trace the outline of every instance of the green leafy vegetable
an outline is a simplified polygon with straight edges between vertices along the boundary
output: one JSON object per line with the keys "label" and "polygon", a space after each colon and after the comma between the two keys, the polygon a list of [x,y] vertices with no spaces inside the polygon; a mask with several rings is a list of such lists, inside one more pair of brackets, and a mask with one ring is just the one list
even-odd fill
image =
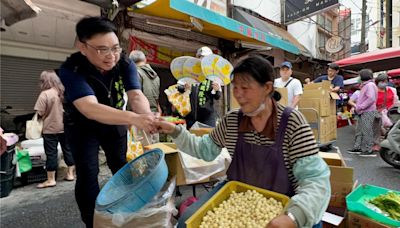
{"label": "green leafy vegetable", "polygon": [[376,197],[368,201],[369,202],[388,214],[390,218],[400,221],[400,194],[393,192],[388,192],[385,194],[383,194]]}

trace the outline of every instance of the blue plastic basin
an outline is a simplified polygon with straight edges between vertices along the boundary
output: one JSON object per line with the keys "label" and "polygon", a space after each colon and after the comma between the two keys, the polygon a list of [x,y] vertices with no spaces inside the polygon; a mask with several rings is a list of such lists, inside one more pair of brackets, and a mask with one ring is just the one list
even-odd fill
{"label": "blue plastic basin", "polygon": [[96,210],[101,211],[105,211],[113,214],[116,213],[125,213],[137,211],[150,201],[161,189],[167,180],[168,170],[164,157],[164,153],[159,149],[155,149],[150,151],[149,151],[133,160],[120,169],[105,185],[100,192],[96,200]]}

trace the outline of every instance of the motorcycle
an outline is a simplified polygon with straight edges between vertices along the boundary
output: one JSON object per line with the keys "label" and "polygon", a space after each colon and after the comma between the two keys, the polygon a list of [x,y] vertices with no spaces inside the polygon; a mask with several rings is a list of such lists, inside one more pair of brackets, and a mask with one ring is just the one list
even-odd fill
{"label": "motorcycle", "polygon": [[25,135],[25,133],[26,121],[31,120],[33,117],[35,113],[30,110],[18,109],[14,109],[10,106],[6,106],[5,108],[1,108],[0,111],[0,125],[6,133],[7,132],[12,132],[16,134],[21,138],[19,139],[24,139]]}
{"label": "motorcycle", "polygon": [[385,162],[398,169],[400,169],[400,121],[398,117],[399,112],[396,110],[391,112],[392,116],[388,112],[390,118],[393,120],[394,124],[386,135],[386,137],[380,144],[381,148],[379,152],[381,157]]}

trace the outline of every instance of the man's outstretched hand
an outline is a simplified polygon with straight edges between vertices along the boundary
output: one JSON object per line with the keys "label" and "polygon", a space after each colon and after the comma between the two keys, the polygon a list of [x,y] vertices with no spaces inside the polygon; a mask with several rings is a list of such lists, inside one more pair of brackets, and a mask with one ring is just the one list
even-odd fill
{"label": "man's outstretched hand", "polygon": [[167,121],[161,118],[155,122],[155,125],[158,131],[162,133],[168,134],[172,134],[175,130],[176,125],[173,123]]}

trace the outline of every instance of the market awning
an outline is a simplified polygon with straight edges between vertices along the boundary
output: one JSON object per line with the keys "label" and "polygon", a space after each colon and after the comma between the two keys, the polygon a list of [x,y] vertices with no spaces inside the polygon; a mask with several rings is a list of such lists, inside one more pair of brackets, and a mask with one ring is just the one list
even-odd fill
{"label": "market awning", "polygon": [[299,54],[301,53],[298,47],[292,43],[286,40],[284,40],[269,33],[261,31],[260,30],[219,14],[197,5],[189,1],[175,0],[157,0],[143,8],[137,9],[133,9],[133,12],[162,18],[176,20],[189,23],[193,23],[193,18],[199,20],[201,24],[194,27],[201,28],[199,32],[221,38],[234,41],[244,41],[259,44],[263,44],[273,46],[284,50],[294,54]]}
{"label": "market awning", "polygon": [[1,10],[1,15],[0,19],[5,21],[5,25],[10,26],[22,20],[28,19],[37,16],[40,10],[40,8],[38,7],[29,0],[1,0],[0,6]]}
{"label": "market awning", "polygon": [[398,69],[391,70],[387,72],[387,75],[390,77],[400,76],[400,68]]}
{"label": "market awning", "polygon": [[263,20],[251,14],[248,9],[245,9],[241,7],[235,6],[233,9],[233,19],[234,19],[247,25],[255,28],[259,30],[267,33],[277,38],[277,39],[284,40],[291,43],[297,47],[304,56],[310,57],[312,56],[308,50],[295,38],[286,30],[278,26]]}
{"label": "market awning", "polygon": [[389,48],[373,51],[366,53],[360,54],[343,59],[335,62],[341,67],[352,70],[359,70],[364,68],[368,68],[374,71],[374,72],[378,71],[389,70],[393,69],[400,68],[400,48],[396,47],[397,48]]}

